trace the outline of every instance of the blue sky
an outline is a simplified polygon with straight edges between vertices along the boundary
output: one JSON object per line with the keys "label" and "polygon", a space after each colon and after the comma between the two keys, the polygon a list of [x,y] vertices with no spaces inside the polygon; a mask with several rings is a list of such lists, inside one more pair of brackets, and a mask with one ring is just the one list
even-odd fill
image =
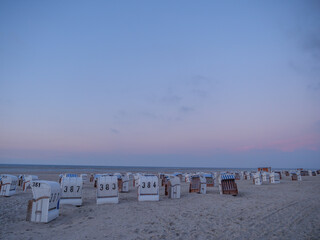
{"label": "blue sky", "polygon": [[211,1],[124,1],[120,2],[102,1],[0,1],[0,163],[58,163],[113,165],[253,167],[263,164],[281,167],[320,167],[320,4],[316,1],[232,1],[225,2]]}

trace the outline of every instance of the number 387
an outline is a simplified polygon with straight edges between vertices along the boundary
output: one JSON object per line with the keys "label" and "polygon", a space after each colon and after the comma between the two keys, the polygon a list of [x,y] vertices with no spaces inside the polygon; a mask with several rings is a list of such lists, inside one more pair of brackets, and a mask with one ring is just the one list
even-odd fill
{"label": "number 387", "polygon": [[80,188],[80,186],[71,186],[68,188],[68,186],[64,186],[64,192],[68,192],[68,190],[69,188],[69,192],[74,192],[76,189],[76,192],[79,192]]}

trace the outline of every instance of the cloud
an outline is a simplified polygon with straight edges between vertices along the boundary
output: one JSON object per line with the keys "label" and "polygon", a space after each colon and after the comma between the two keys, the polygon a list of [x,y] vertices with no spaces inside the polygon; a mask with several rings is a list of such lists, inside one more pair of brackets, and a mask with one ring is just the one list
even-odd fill
{"label": "cloud", "polygon": [[119,110],[115,115],[114,113],[114,118],[117,119],[123,119],[127,117],[128,117],[128,113],[127,112],[123,110]]}
{"label": "cloud", "polygon": [[188,113],[194,111],[194,108],[186,106],[183,106],[179,108],[179,111],[184,113]]}
{"label": "cloud", "polygon": [[308,89],[316,91],[320,90],[320,80],[319,82],[311,84],[308,85]]}
{"label": "cloud", "polygon": [[115,134],[119,134],[121,132],[119,130],[112,128],[110,129],[111,133]]}
{"label": "cloud", "polygon": [[320,70],[320,15],[319,13],[320,7],[319,1],[307,1],[302,4],[301,9],[297,13],[296,17],[296,21],[290,32],[291,32],[290,36],[295,43],[298,50],[300,50],[301,55],[289,61],[289,66],[297,73],[303,77],[304,81],[307,81],[307,89],[312,90],[318,90],[320,87],[320,82],[319,78]]}
{"label": "cloud", "polygon": [[316,32],[318,33],[311,33],[307,36],[305,38],[304,45],[303,43],[304,48],[308,51],[319,53],[320,51],[320,32]]}
{"label": "cloud", "polygon": [[218,83],[210,78],[202,75],[196,75],[192,77],[189,83],[191,89],[190,90],[191,94],[197,98],[201,98],[203,99],[209,97],[211,92],[213,89],[214,84]]}
{"label": "cloud", "polygon": [[201,75],[194,75],[191,79],[191,84],[195,86],[199,86],[210,85],[212,81],[211,80],[211,79],[205,76]]}
{"label": "cloud", "polygon": [[140,115],[148,119],[157,119],[160,117],[158,115],[152,112],[146,111],[142,111],[144,112],[140,112]]}
{"label": "cloud", "polygon": [[169,94],[161,98],[161,102],[167,104],[178,104],[180,101],[181,103],[182,97],[179,96],[174,94]]}

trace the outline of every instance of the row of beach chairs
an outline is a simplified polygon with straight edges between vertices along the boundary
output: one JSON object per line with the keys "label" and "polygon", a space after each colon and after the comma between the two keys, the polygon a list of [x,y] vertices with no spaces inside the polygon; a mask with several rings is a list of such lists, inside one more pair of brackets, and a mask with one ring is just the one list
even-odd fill
{"label": "row of beach chairs", "polygon": [[[280,183],[280,174],[273,172],[244,172],[227,173],[207,173],[185,174],[180,173],[168,174],[161,173],[157,175],[139,174],[128,173],[124,174],[117,173],[113,174],[91,174],[90,179],[96,189],[96,200],[97,204],[113,203],[119,203],[119,192],[129,192],[129,182],[137,189],[138,197],[138,201],[159,201],[159,184],[165,187],[165,195],[171,198],[180,198],[181,189],[180,182],[184,181],[189,183],[189,192],[192,193],[206,194],[207,187],[213,187],[217,178],[220,194],[238,195],[238,188],[235,179],[253,179],[254,185],[261,185],[262,182]],[[3,173],[0,177],[0,195],[9,197],[15,194],[18,186],[20,186],[24,192],[31,188],[33,195],[33,199],[28,202],[27,220],[34,222],[49,222],[59,216],[60,205],[67,204],[78,206],[82,206],[82,191],[84,182],[87,180],[87,174],[61,174],[59,177],[59,182],[39,180],[37,176],[32,175],[22,176],[24,175],[16,176]],[[290,171],[292,179],[296,176],[301,176],[300,171]]]}

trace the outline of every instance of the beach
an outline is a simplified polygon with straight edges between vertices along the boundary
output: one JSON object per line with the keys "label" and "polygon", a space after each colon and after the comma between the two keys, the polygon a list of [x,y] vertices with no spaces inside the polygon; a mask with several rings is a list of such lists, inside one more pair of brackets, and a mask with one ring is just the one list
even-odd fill
{"label": "beach", "polygon": [[[83,206],[79,207],[68,205],[60,205],[60,216],[49,223],[35,223],[26,221],[27,204],[32,198],[32,193],[30,189],[25,193],[19,187],[16,195],[9,197],[0,197],[0,239],[100,239],[320,239],[320,175],[303,177],[301,182],[293,181],[288,177],[283,177],[280,184],[264,183],[260,186],[255,186],[251,180],[237,180],[239,196],[220,195],[216,180],[214,187],[207,188],[207,194],[188,193],[189,183],[181,182],[181,199],[169,199],[164,194],[164,187],[160,187],[160,202],[137,202],[137,190],[130,184],[130,193],[120,193],[119,204],[112,204],[96,205],[96,191],[89,179],[90,172],[81,172],[89,175],[84,184],[83,191]],[[31,172],[42,180],[58,181],[59,171],[53,171],[43,172]],[[13,171],[9,174],[17,174],[22,173]]]}

